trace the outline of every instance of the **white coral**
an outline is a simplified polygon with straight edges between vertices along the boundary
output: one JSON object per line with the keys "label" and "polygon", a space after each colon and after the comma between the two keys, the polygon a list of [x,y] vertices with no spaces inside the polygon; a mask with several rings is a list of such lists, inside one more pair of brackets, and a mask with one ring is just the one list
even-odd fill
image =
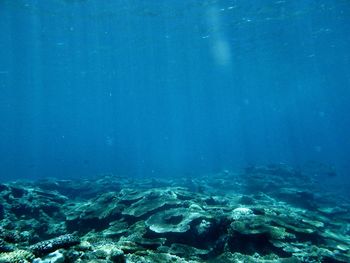
{"label": "white coral", "polygon": [[244,207],[240,207],[235,209],[232,211],[232,217],[235,221],[236,220],[250,216],[254,215],[253,211],[251,209]]}

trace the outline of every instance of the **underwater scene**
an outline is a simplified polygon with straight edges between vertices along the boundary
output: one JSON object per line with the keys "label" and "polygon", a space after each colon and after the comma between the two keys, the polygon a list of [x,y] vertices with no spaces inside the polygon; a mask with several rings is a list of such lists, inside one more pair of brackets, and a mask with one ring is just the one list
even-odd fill
{"label": "underwater scene", "polygon": [[350,262],[350,0],[0,0],[0,263],[242,263]]}

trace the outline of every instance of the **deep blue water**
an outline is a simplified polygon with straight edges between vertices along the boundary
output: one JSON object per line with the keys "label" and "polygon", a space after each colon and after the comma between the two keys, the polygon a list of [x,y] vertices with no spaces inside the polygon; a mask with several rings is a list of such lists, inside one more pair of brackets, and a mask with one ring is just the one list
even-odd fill
{"label": "deep blue water", "polygon": [[131,176],[160,176],[192,175],[254,164],[277,162],[299,165],[312,161],[333,165],[341,178],[345,178],[350,168],[350,2],[345,0],[313,1],[225,0],[219,1],[179,0],[75,0],[0,0],[0,179],[56,177],[85,177],[101,173],[119,173]]}

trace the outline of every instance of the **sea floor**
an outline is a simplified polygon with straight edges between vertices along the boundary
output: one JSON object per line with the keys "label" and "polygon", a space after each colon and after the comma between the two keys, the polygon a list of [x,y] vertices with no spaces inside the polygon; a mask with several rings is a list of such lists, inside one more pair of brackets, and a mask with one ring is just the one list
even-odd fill
{"label": "sea floor", "polygon": [[236,173],[229,171],[193,177],[182,177],[171,179],[151,179],[131,178],[114,175],[104,175],[88,180],[61,180],[49,179],[37,181],[19,181],[0,184],[0,263],[9,262],[30,262],[43,263],[76,262],[181,263],[210,262],[214,263],[237,262],[350,262],[350,204],[348,200],[318,187],[312,176],[286,165],[279,165],[260,167],[250,167],[241,172]]}

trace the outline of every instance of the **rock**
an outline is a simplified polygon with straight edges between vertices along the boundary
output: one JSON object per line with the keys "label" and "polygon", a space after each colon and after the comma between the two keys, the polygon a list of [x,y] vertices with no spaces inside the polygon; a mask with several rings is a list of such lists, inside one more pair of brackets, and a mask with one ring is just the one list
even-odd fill
{"label": "rock", "polygon": [[0,253],[3,252],[10,252],[15,250],[13,246],[7,243],[2,239],[0,239]]}
{"label": "rock", "polygon": [[125,256],[123,251],[119,249],[115,249],[111,250],[109,257],[110,260],[115,263],[125,263],[126,261]]}
{"label": "rock", "polygon": [[64,263],[65,261],[65,257],[60,251],[56,251],[49,254],[43,258],[38,258],[34,259],[32,263]]}

